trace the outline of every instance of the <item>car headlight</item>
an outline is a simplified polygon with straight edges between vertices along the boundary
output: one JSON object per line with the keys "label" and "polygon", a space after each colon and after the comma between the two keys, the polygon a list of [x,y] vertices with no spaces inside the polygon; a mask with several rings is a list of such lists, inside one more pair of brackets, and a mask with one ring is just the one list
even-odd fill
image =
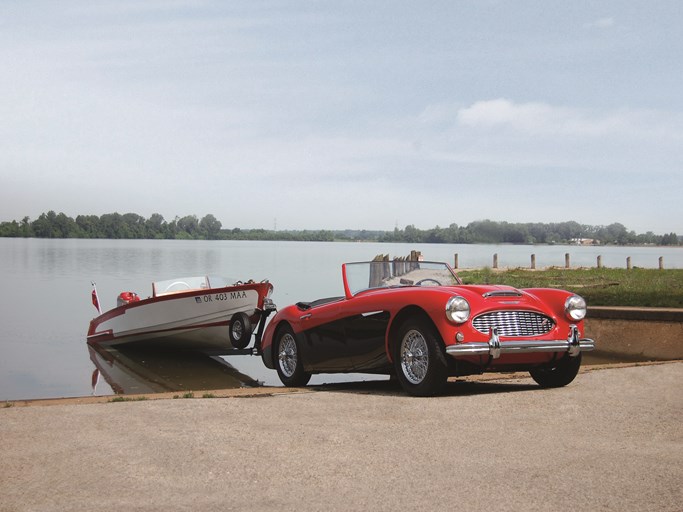
{"label": "car headlight", "polygon": [[587,309],[585,300],[581,297],[577,295],[571,295],[565,302],[565,312],[568,318],[575,321],[579,321],[585,318]]}
{"label": "car headlight", "polygon": [[469,319],[470,313],[470,306],[467,300],[460,296],[453,296],[448,301],[446,305],[446,315],[449,320],[455,323],[464,323]]}

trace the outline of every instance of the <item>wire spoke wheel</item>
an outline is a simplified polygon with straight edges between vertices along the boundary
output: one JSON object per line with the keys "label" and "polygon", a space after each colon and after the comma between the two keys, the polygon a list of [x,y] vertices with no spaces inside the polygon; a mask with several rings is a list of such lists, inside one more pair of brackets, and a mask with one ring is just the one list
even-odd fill
{"label": "wire spoke wheel", "polygon": [[428,318],[419,316],[406,318],[397,329],[392,348],[394,367],[397,378],[404,390],[414,396],[432,396],[442,391],[448,376],[448,367],[441,337],[437,330]]}
{"label": "wire spoke wheel", "polygon": [[311,373],[305,371],[302,357],[296,337],[289,326],[283,326],[278,331],[273,349],[273,361],[279,377],[283,384],[290,387],[294,387],[305,386],[310,379]]}
{"label": "wire spoke wheel", "polygon": [[280,340],[278,359],[280,369],[286,377],[292,377],[296,371],[298,356],[296,343],[292,335],[287,332]]}
{"label": "wire spoke wheel", "polygon": [[423,335],[418,330],[410,330],[404,336],[401,344],[400,355],[401,366],[404,375],[409,382],[413,384],[419,384],[424,380],[427,375],[429,364],[429,351],[427,343]]}

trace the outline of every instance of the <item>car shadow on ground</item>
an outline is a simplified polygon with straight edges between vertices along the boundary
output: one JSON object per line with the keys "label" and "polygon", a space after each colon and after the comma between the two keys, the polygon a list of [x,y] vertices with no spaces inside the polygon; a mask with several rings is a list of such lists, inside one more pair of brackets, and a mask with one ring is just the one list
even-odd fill
{"label": "car shadow on ground", "polygon": [[[462,379],[455,380],[451,379],[437,396],[443,397],[452,396],[470,396],[495,393],[505,393],[536,390],[543,389],[534,383],[522,382],[502,379],[495,381],[470,381]],[[362,394],[375,394],[385,396],[408,396],[397,381],[390,380],[382,381],[366,381],[323,384],[309,387],[318,391],[353,393]]]}

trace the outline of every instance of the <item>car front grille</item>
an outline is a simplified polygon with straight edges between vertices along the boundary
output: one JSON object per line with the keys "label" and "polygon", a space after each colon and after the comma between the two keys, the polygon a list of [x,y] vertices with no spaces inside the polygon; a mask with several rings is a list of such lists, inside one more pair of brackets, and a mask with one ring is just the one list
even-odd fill
{"label": "car front grille", "polygon": [[499,335],[508,337],[537,336],[545,334],[551,331],[555,325],[552,319],[544,315],[535,312],[527,311],[504,311],[499,311],[483,314],[473,319],[472,323],[475,329],[480,332],[489,335],[491,327],[497,327]]}

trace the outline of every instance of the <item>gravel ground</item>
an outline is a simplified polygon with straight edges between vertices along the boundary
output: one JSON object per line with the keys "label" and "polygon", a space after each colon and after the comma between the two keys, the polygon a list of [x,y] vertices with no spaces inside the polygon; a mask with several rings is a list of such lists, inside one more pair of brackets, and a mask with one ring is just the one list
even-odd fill
{"label": "gravel ground", "polygon": [[444,395],[433,398],[410,398],[386,382],[337,385],[303,392],[262,391],[258,395],[217,398],[76,404],[71,401],[50,401],[51,406],[0,407],[0,511],[119,510],[133,511],[276,510],[327,510],[601,511],[683,510],[683,362],[583,371],[572,384],[562,389],[542,390],[526,378],[452,382]]}

